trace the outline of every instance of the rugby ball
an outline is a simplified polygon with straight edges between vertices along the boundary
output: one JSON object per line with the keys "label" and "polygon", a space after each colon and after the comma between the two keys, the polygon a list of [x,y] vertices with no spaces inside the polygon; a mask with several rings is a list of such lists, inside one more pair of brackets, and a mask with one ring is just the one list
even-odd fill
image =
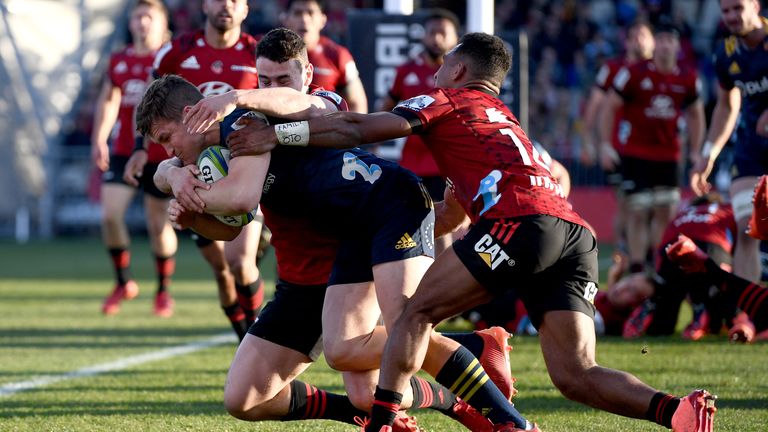
{"label": "rugby ball", "polygon": [[[228,175],[228,165],[230,158],[230,152],[227,148],[217,145],[206,148],[198,157],[197,164],[200,170],[198,177],[201,181],[212,184]],[[250,212],[245,214],[233,216],[222,216],[214,215],[218,220],[227,225],[234,226],[243,226],[251,222],[258,211],[255,209]]]}

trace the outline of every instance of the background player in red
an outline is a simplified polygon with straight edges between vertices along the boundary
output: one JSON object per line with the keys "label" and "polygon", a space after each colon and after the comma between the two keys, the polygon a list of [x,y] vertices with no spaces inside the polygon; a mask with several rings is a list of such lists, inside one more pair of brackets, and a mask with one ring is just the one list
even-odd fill
{"label": "background player in red", "polygon": [[[435,90],[399,104],[393,112],[368,114],[336,113],[277,131],[274,127],[262,127],[260,135],[250,131],[251,141],[231,144],[235,156],[269,151],[281,142],[332,147],[352,147],[359,144],[421,133],[443,173],[450,177],[456,190],[456,197],[474,223],[467,235],[435,260],[389,333],[368,431],[386,431],[411,376],[422,365],[431,329],[439,322],[489,299],[507,289],[518,289],[534,324],[538,327],[542,352],[552,381],[566,397],[599,409],[634,418],[644,418],[677,431],[711,431],[715,403],[706,391],[698,390],[681,399],[655,390],[628,373],[600,367],[595,360],[594,296],[597,291],[597,244],[578,214],[573,212],[509,109],[496,97],[512,61],[501,38],[481,33],[463,35],[456,47],[448,53],[438,73]],[[492,409],[487,415],[497,426],[496,431],[527,430],[531,425],[499,422]]]}
{"label": "background player in red", "polygon": [[619,135],[621,162],[621,188],[625,196],[627,207],[627,238],[631,272],[641,271],[645,268],[648,252],[659,245],[663,231],[673,216],[680,199],[679,183],[681,166],[685,161],[682,154],[678,123],[681,117],[685,118],[689,137],[690,159],[695,164],[698,160],[705,127],[703,104],[699,98],[700,86],[696,71],[678,65],[679,35],[674,27],[661,25],[655,29],[656,46],[653,59],[620,69],[614,78],[613,89],[604,105],[601,135],[603,142],[609,142],[613,134],[613,117],[620,108],[626,125]]}
{"label": "background player in red", "polygon": [[[247,0],[204,0],[201,7],[206,16],[205,29],[180,36],[161,48],[153,63],[155,77],[173,73],[184,77],[197,86],[204,95],[217,95],[236,88],[253,89],[258,87],[258,78],[255,61],[256,42],[253,37],[241,31],[241,25],[248,13]],[[263,301],[263,283],[260,279],[256,261],[261,225],[261,221],[255,221],[246,227],[239,237],[231,242],[214,242],[201,238],[196,240],[205,259],[213,268],[218,287],[220,304],[239,337],[243,338],[250,324],[254,321]]]}
{"label": "background player in red", "polygon": [[[134,111],[146,87],[154,54],[168,38],[167,11],[159,0],[139,0],[134,5],[130,15],[129,28],[134,43],[110,57],[108,73],[97,102],[92,141],[92,159],[97,168],[104,172],[101,191],[102,213],[102,238],[111,255],[116,277],[115,287],[102,306],[103,313],[109,315],[118,313],[122,299],[130,299],[138,295],[138,287],[130,273],[129,233],[125,221],[125,213],[133,198],[139,183],[132,178],[125,180],[123,175],[129,158],[134,150]],[[152,143],[149,147],[148,162],[141,184],[144,194],[144,205],[147,227],[158,276],[158,289],[155,302],[155,314],[168,317],[169,311],[164,300],[173,271],[177,240],[166,214],[169,197],[157,189],[151,180],[158,163],[168,157],[161,146]],[[107,144],[111,133],[112,148]],[[144,153],[143,142],[139,151]]]}
{"label": "background player in red", "polygon": [[310,63],[314,66],[314,73],[313,84],[330,91],[338,92],[347,102],[351,111],[364,113],[368,111],[368,104],[367,97],[354,60],[348,49],[338,44],[320,33],[327,23],[323,0],[288,0],[285,12],[280,15],[282,24],[289,29],[294,31],[302,37],[307,46]]}
{"label": "background player in red", "polygon": [[620,151],[619,134],[624,119],[620,112],[615,113],[612,136],[610,141],[603,143],[599,148],[595,150],[594,136],[599,114],[611,88],[614,77],[621,68],[632,65],[638,62],[652,59],[655,41],[652,32],[648,23],[644,21],[637,21],[628,28],[624,44],[624,56],[607,62],[599,70],[584,109],[584,126],[582,160],[590,166],[597,156],[601,167],[606,173],[607,182],[612,186],[616,186],[617,210],[614,216],[613,227],[616,244],[621,248],[626,248],[626,204],[624,195],[618,187],[621,178],[617,171],[619,160],[618,151]]}
{"label": "background player in red", "polygon": [[[458,42],[459,19],[451,12],[444,9],[433,9],[424,20],[424,35],[422,39],[423,50],[413,59],[397,68],[394,82],[388,94],[381,100],[379,111],[389,111],[399,102],[424,93],[434,87],[434,76],[443,61],[443,56]],[[412,135],[406,138],[399,164],[422,178],[423,183],[434,200],[441,201],[446,184],[432,156],[418,135]],[[436,240],[436,254],[442,253],[452,242],[452,235],[445,235]]]}

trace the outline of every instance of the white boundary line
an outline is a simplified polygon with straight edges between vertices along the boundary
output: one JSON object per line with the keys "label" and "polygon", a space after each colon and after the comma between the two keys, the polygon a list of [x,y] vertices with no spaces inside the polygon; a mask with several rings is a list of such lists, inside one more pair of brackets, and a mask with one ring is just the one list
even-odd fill
{"label": "white boundary line", "polygon": [[236,341],[233,334],[227,333],[199,341],[124,358],[116,361],[98,364],[56,375],[47,375],[25,381],[0,385],[0,398],[14,395],[19,392],[47,386],[63,381],[93,376],[109,372],[121,370],[146,363],[184,355],[222,344]]}

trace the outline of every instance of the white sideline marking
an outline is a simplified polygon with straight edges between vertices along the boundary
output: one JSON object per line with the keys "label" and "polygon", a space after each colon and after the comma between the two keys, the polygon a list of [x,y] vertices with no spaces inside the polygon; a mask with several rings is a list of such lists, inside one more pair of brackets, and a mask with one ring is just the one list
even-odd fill
{"label": "white sideline marking", "polygon": [[51,385],[62,381],[93,376],[113,371],[122,370],[142,364],[188,354],[204,349],[237,340],[232,333],[226,333],[193,343],[172,347],[137,355],[106,363],[99,364],[56,375],[48,375],[25,381],[5,384],[0,387],[0,397],[10,396],[19,392]]}

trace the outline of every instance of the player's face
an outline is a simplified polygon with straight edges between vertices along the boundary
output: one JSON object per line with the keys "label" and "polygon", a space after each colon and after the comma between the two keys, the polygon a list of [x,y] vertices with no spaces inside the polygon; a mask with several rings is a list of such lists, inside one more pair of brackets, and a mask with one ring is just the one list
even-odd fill
{"label": "player's face", "polygon": [[318,3],[311,1],[295,1],[290,8],[283,16],[283,24],[289,29],[300,35],[306,43],[313,45],[319,38],[321,30],[325,27],[327,21],[327,17],[322,11]]}
{"label": "player's face", "polygon": [[185,165],[195,163],[204,146],[203,134],[192,134],[188,133],[186,127],[179,121],[160,120],[155,122],[149,136],[151,140],[159,144],[165,149],[169,156],[174,156],[179,158]]}
{"label": "player's face", "polygon": [[655,38],[656,40],[656,47],[654,53],[655,56],[664,61],[671,61],[677,58],[680,46],[678,37],[676,35],[669,33],[658,33]]}
{"label": "player's face", "polygon": [[156,49],[163,43],[167,27],[167,22],[165,14],[157,8],[146,5],[140,5],[134,9],[130,17],[129,28],[135,43],[139,43],[147,46],[151,49]]}
{"label": "player's face", "polygon": [[633,308],[639,305],[653,294],[653,286],[645,274],[638,273],[626,276],[615,283],[610,289],[607,294],[609,300],[614,307],[625,309]]}
{"label": "player's face", "polygon": [[649,28],[644,25],[636,25],[629,30],[625,44],[627,52],[637,60],[648,59],[654,54],[655,42],[654,37]]}
{"label": "player's face", "polygon": [[442,59],[442,56],[455,46],[458,40],[458,37],[456,29],[451,21],[446,19],[433,19],[425,22],[425,34],[422,42],[425,49],[432,58],[437,60]]}
{"label": "player's face", "polygon": [[736,35],[742,36],[755,29],[759,21],[759,13],[760,9],[759,2],[755,0],[721,0],[720,4],[723,21],[730,32]]}
{"label": "player's face", "polygon": [[215,29],[222,33],[236,28],[240,28],[248,13],[248,9],[247,0],[203,0],[203,11],[207,18],[207,22]]}
{"label": "player's face", "polygon": [[256,63],[256,67],[258,71],[259,87],[264,88],[287,87],[303,92],[306,92],[312,79],[312,66],[308,64],[303,66],[300,61],[296,59],[291,59],[281,64],[263,57],[257,57]]}
{"label": "player's face", "polygon": [[443,63],[435,74],[435,87],[452,88],[455,84],[455,78],[457,75],[461,66],[459,59],[455,53],[455,49],[452,49],[443,56]]}

